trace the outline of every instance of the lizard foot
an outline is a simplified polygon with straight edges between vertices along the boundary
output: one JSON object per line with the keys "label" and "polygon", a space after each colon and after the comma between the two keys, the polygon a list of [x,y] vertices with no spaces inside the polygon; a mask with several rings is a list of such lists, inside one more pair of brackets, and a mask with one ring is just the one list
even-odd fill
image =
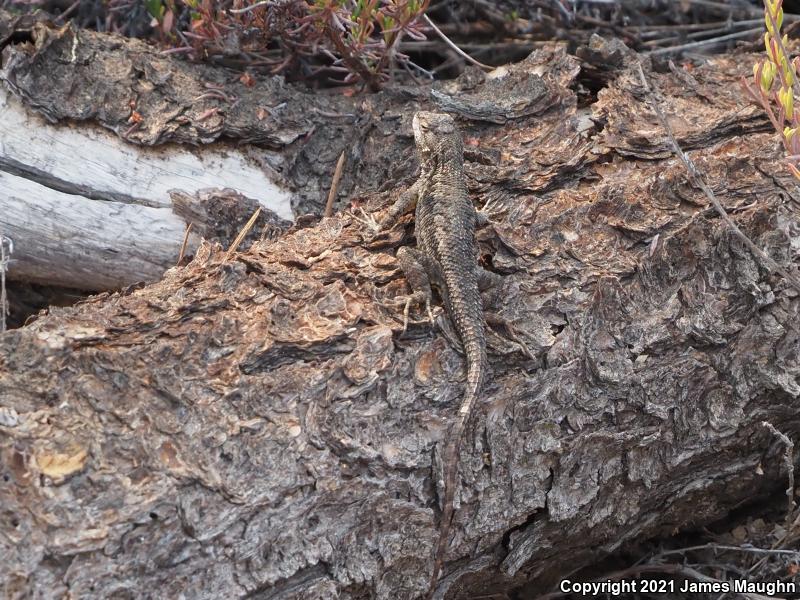
{"label": "lizard foot", "polygon": [[494,198],[486,202],[482,208],[476,211],[477,219],[477,225],[482,226],[489,224],[492,220],[496,220],[506,212],[506,206],[500,206],[498,201]]}
{"label": "lizard foot", "polygon": [[486,311],[485,318],[488,325],[498,327],[503,327],[505,335],[501,336],[490,329],[486,330],[493,345],[504,353],[510,350],[519,352],[530,359],[535,360],[535,356],[530,350],[527,345],[518,334],[516,328],[505,319],[495,313]]}
{"label": "lizard foot", "polygon": [[353,218],[367,227],[370,233],[369,238],[371,239],[377,236],[381,231],[380,225],[371,214],[366,213],[362,207],[358,207],[361,217],[356,216],[355,211],[352,214]]}
{"label": "lizard foot", "polygon": [[[403,305],[403,327],[401,335],[406,333],[410,319],[410,309],[412,305],[424,304],[428,318],[428,322],[433,326],[435,321],[431,305],[431,298],[423,292],[419,291],[406,296],[401,296],[396,298],[390,303],[383,305],[395,307]],[[416,324],[421,321],[415,321]]]}

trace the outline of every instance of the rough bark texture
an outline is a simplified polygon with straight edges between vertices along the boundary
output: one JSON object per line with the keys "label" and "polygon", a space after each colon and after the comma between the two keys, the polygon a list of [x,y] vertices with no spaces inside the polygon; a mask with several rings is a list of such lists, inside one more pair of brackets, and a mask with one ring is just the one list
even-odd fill
{"label": "rough bark texture", "polygon": [[[401,340],[402,314],[380,303],[405,291],[392,248],[409,241],[399,226],[383,244],[365,245],[366,228],[348,211],[260,244],[224,263],[224,252],[204,244],[192,264],[168,271],[162,282],[126,293],[97,296],[0,336],[0,576],[6,597],[87,597],[414,598],[426,589],[437,523],[435,488],[438,445],[455,414],[463,380],[463,359],[443,335],[420,322]],[[501,76],[511,91],[546,88],[545,112],[498,122],[462,120],[473,161],[465,165],[472,199],[503,202],[505,215],[479,233],[484,265],[506,275],[506,287],[496,308],[535,355],[527,359],[495,340],[491,376],[463,443],[454,533],[439,594],[455,599],[512,590],[530,581],[540,591],[562,576],[633,539],[705,524],[744,502],[786,484],[779,457],[783,449],[760,424],[766,419],[797,442],[800,435],[798,293],[764,270],[725,228],[674,157],[630,70],[596,70],[604,86],[588,106],[577,107],[577,62],[555,49],[539,51]],[[665,96],[664,107],[679,138],[742,229],[781,265],[794,269],[800,252],[797,187],[780,166],[781,151],[761,115],[741,95],[737,77],[750,71],[751,57],[733,56],[680,73],[648,74]],[[451,87],[472,90],[475,118],[490,113],[501,89],[472,74]],[[405,132],[418,102],[371,118],[377,130]],[[390,193],[366,198],[368,212],[387,205]],[[541,101],[525,91],[519,101]]]}

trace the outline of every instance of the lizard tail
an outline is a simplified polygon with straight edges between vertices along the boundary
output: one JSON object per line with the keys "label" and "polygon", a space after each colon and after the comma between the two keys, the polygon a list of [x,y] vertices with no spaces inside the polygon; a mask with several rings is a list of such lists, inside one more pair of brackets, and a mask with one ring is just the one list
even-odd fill
{"label": "lizard tail", "polygon": [[444,486],[442,508],[438,540],[434,549],[434,566],[428,590],[428,600],[432,598],[441,572],[449,540],[449,535],[451,523],[454,513],[454,498],[458,473],[458,461],[460,442],[461,438],[470,416],[472,408],[478,396],[486,373],[488,361],[486,355],[485,346],[476,340],[476,342],[464,344],[467,358],[467,387],[464,394],[464,398],[458,412],[457,418],[446,438],[447,442],[442,461],[444,473]]}

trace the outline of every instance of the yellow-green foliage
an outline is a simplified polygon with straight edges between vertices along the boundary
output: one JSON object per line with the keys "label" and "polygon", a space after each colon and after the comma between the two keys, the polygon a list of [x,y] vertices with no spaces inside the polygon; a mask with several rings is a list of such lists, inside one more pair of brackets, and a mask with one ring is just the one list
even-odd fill
{"label": "yellow-green foliage", "polygon": [[788,38],[780,34],[784,15],[782,7],[783,0],[764,0],[766,32],[764,38],[767,58],[754,65],[754,77],[755,87],[745,85],[751,95],[762,104],[777,132],[781,135],[788,155],[787,160],[788,166],[795,176],[800,179],[800,140],[797,135],[800,124],[799,116],[794,106],[794,86],[798,83],[797,70],[800,65],[800,58],[791,59],[787,50]]}

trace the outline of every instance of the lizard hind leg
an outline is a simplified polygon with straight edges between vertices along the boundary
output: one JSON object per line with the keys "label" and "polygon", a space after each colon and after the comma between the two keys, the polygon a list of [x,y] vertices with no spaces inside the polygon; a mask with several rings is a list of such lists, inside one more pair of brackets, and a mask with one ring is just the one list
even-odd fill
{"label": "lizard hind leg", "polygon": [[402,246],[397,252],[397,261],[407,280],[412,292],[405,300],[403,333],[407,330],[409,309],[411,304],[424,304],[429,320],[433,326],[434,319],[431,307],[432,293],[428,267],[426,257],[418,250]]}
{"label": "lizard hind leg", "polygon": [[494,288],[499,288],[504,281],[504,277],[497,273],[487,270],[482,267],[478,267],[478,283],[480,291],[485,291]]}
{"label": "lizard hind leg", "polygon": [[494,349],[502,354],[511,351],[518,351],[530,359],[535,358],[512,324],[498,314],[487,309],[487,307],[496,307],[504,297],[504,277],[479,266],[478,279],[479,288],[482,293],[485,320],[488,325],[505,328],[506,336],[501,336],[494,332],[491,327],[486,328],[487,340]]}

